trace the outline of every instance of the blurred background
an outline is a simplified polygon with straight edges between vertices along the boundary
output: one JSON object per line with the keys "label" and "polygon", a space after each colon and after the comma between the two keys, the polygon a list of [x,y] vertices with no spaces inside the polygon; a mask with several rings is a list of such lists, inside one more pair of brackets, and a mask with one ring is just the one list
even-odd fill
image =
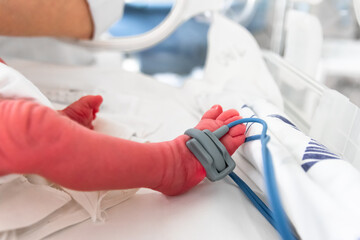
{"label": "blurred background", "polygon": [[[231,19],[245,27],[253,34],[262,49],[277,53],[294,66],[311,77],[333,89],[337,90],[349,98],[354,103],[360,107],[360,29],[356,17],[354,4],[358,0],[313,0],[301,1],[279,0],[225,0],[222,13]],[[121,54],[121,63],[127,71],[140,71],[146,74],[152,75],[159,80],[175,86],[181,86],[184,80],[190,76],[195,77],[201,77],[201,71],[205,63],[207,47],[207,34],[212,15],[205,13],[189,20],[184,23],[167,39],[154,47],[135,53]],[[175,0],[127,0],[123,18],[114,24],[106,34],[119,37],[139,35],[147,32],[159,25],[168,15],[172,8]]]}

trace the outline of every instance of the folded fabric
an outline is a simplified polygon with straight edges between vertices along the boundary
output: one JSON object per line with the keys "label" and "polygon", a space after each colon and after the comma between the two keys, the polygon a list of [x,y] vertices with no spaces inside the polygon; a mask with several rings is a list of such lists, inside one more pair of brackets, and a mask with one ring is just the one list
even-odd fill
{"label": "folded fabric", "polygon": [[[29,176],[34,184],[29,183],[24,176],[16,174],[11,174],[0,177],[0,189],[1,193],[0,210],[0,232],[5,235],[12,236],[16,233],[6,230],[17,229],[27,227],[31,228],[32,225],[43,219],[47,219],[48,215],[65,205],[71,200],[70,195],[77,200],[78,204],[88,211],[86,219],[90,217],[95,221],[103,219],[101,216],[104,210],[117,204],[125,200],[135,193],[137,189],[131,190],[119,191],[109,194],[109,192],[94,193],[78,192],[72,191],[70,194],[57,189],[43,181],[38,181],[41,177],[37,177],[35,182],[33,176]],[[50,101],[33,84],[17,71],[6,65],[0,63],[0,98],[22,98],[31,100],[47,106],[52,107]],[[130,129],[125,127],[125,125],[117,124],[108,120],[111,117],[97,120],[96,126],[97,130],[128,139],[137,134]],[[97,203],[89,206],[88,201]],[[110,201],[107,196],[113,196]],[[17,210],[22,214],[15,214]],[[58,225],[55,229],[62,229]],[[138,140],[142,139],[140,134]],[[106,201],[106,204],[101,201]],[[22,215],[22,218],[17,217]]]}
{"label": "folded fabric", "polygon": [[27,79],[21,74],[12,68],[4,64],[0,63],[0,98],[17,98],[30,99],[41,104],[46,106],[51,107],[50,101],[41,93],[37,87],[36,87]]}
{"label": "folded fabric", "polygon": [[[302,239],[358,239],[360,235],[359,224],[360,217],[358,208],[360,176],[359,172],[348,163],[333,154],[324,146],[299,131],[293,123],[283,114],[272,105],[266,102],[259,102],[252,109],[245,105],[241,111],[242,116],[253,117],[261,116],[267,122],[269,129],[270,141],[268,145],[273,159],[277,182],[280,190],[282,202],[291,221]],[[261,172],[263,170],[260,142],[254,141],[245,144],[241,149],[241,153]],[[261,132],[262,127],[255,124],[247,124],[247,136],[255,135]]]}
{"label": "folded fabric", "polygon": [[56,211],[52,213],[47,217],[43,219],[28,227],[17,230],[15,233],[18,240],[37,240],[45,238],[51,234],[89,219],[89,213],[81,206],[73,200],[61,208]]}
{"label": "folded fabric", "polygon": [[[264,99],[272,103],[282,110],[283,104],[282,97],[278,87],[268,69],[262,56],[262,51],[254,38],[248,30],[236,23],[219,14],[215,14],[208,35],[208,50],[203,79],[196,81],[186,81],[185,88],[197,96],[211,94],[213,99],[217,95],[223,95],[220,99],[228,95],[232,95],[226,98],[231,99],[234,104],[240,99],[245,100],[248,104],[258,99]],[[223,103],[216,102],[218,105]]]}
{"label": "folded fabric", "polygon": [[42,185],[35,185],[28,182],[26,178],[22,176],[6,184],[0,185],[0,232],[27,227],[39,221],[63,206],[71,200],[70,196],[64,192],[48,186]]}

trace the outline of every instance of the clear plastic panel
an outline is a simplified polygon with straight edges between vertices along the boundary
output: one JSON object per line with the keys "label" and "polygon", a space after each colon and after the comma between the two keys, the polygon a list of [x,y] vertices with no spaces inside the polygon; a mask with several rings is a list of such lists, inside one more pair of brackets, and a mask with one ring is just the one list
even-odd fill
{"label": "clear plastic panel", "polygon": [[348,98],[336,91],[330,89],[317,82],[299,71],[286,62],[279,56],[273,53],[265,52],[264,57],[268,67],[279,87],[284,99],[285,108],[285,112],[298,127],[305,133],[328,147],[333,152],[339,155],[344,159],[353,164],[360,171],[360,111],[358,107],[350,102]]}
{"label": "clear plastic panel", "polygon": [[268,67],[279,87],[284,99],[285,111],[298,127],[304,132],[308,134],[311,128],[310,124],[317,106],[321,98],[324,87],[314,81],[310,78],[287,63],[279,56],[270,52],[265,52],[264,57]]}

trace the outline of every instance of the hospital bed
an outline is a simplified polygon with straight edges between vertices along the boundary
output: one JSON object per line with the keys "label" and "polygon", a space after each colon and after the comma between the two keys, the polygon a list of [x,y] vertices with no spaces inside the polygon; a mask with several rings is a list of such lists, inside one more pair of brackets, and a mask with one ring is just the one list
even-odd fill
{"label": "hospital bed", "polygon": [[[267,222],[244,195],[227,179],[213,184],[206,180],[189,193],[175,198],[169,198],[149,190],[141,190],[129,200],[107,210],[104,223],[88,220],[48,236],[48,239],[109,239],[113,238],[140,239],[277,239],[278,235],[271,225]],[[160,141],[170,139],[183,133],[185,126],[193,126],[202,114],[197,106],[198,102],[190,96],[185,98],[182,90],[164,85],[147,76],[127,72],[122,70],[104,66],[86,67],[62,66],[15,60],[9,63],[29,77],[52,102],[63,106],[85,94],[103,94],[105,99],[103,110],[105,118],[107,113],[115,113],[115,119],[125,124],[137,123],[133,130],[138,135],[152,141]],[[284,103],[284,111],[293,123],[301,130],[325,145],[360,170],[360,128],[357,124],[360,120],[359,109],[344,96],[322,85],[289,64],[277,54],[265,50],[262,56],[270,73],[280,90]],[[198,1],[179,1],[168,19],[156,30],[143,36],[119,40],[103,40],[96,42],[81,42],[76,44],[97,48],[120,49],[126,51],[138,50],[156,44],[169,34],[183,21],[193,15],[206,10],[218,8],[217,1],[207,1],[207,9]],[[145,104],[162,107],[157,112],[167,112],[167,117],[161,121],[152,117],[152,113],[147,109],[138,107]],[[246,182],[261,196],[260,189],[248,179],[247,175],[238,170]],[[177,122],[180,117],[183,123],[169,126],[169,122]],[[134,112],[138,118],[146,118],[146,121],[135,121]],[[140,125],[151,123],[146,129]],[[185,4],[195,4],[190,7]],[[118,79],[126,79],[126,82]]]}

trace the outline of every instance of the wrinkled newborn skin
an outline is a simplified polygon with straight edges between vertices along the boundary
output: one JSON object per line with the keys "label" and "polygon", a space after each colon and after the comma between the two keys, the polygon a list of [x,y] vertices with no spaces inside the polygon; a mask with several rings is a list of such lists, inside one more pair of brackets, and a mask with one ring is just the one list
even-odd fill
{"label": "wrinkled newborn skin", "polygon": [[[206,174],[205,170],[195,157],[187,148],[185,144],[189,137],[182,135],[171,141],[155,143],[139,143],[106,135],[92,131],[93,127],[92,122],[95,118],[102,100],[102,96],[85,96],[60,112],[27,100],[1,99],[0,107],[0,176],[12,173],[31,174],[38,174],[56,183],[68,188],[87,191],[98,190],[123,189],[145,187],[159,191],[167,195],[177,195],[187,191],[203,180]],[[196,128],[201,130],[206,129],[213,131],[224,125],[241,118],[236,110],[223,111],[220,105],[214,105],[202,118]],[[245,125],[238,125],[230,130],[221,140],[231,155],[244,142]]]}

